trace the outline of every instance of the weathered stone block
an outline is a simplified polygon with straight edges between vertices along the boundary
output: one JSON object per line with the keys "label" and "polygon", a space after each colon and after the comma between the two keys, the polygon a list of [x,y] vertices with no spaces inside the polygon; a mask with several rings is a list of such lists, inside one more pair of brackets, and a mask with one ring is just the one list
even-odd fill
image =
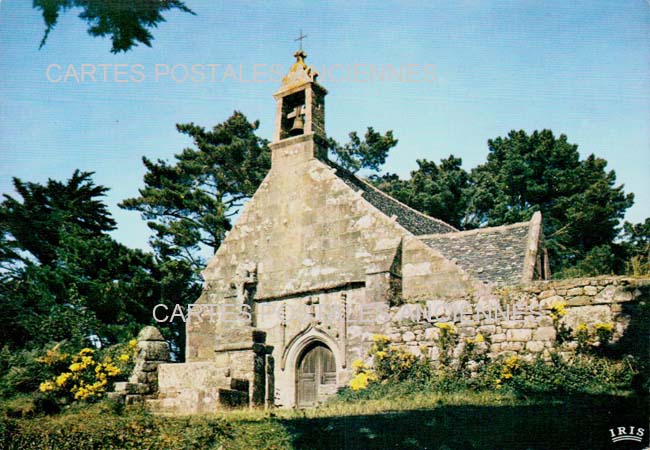
{"label": "weathered stone block", "polygon": [[424,336],[426,340],[436,340],[440,337],[440,332],[439,328],[436,327],[426,328]]}
{"label": "weathered stone block", "polygon": [[524,325],[522,321],[510,320],[512,321],[502,321],[500,326],[504,329],[512,329],[523,328]]}
{"label": "weathered stone block", "polygon": [[145,360],[168,361],[169,359],[169,347],[167,343],[163,341],[138,341],[138,347],[143,354],[142,358]]}
{"label": "weathered stone block", "polygon": [[477,331],[484,336],[488,336],[494,334],[496,331],[496,326],[494,325],[484,325],[479,327],[478,327]]}
{"label": "weathered stone block", "polygon": [[532,337],[532,329],[509,329],[506,333],[506,338],[508,341],[521,342],[529,341]]}
{"label": "weathered stone block", "polygon": [[492,343],[497,343],[504,342],[506,339],[506,334],[502,333],[497,333],[499,334],[494,334],[490,336]]}
{"label": "weathered stone block", "polygon": [[533,333],[533,339],[540,341],[548,341],[555,340],[556,336],[556,331],[554,327],[538,327]]}
{"label": "weathered stone block", "polygon": [[544,347],[544,343],[539,341],[530,341],[526,343],[526,350],[527,350],[534,353],[538,353],[543,351]]}
{"label": "weathered stone block", "polygon": [[556,291],[553,289],[549,289],[551,290],[547,290],[543,291],[537,296],[539,300],[545,299],[553,296],[556,295]]}
{"label": "weathered stone block", "polygon": [[458,329],[458,333],[462,336],[470,337],[476,335],[476,329],[472,327],[464,327]]}
{"label": "weathered stone block", "polygon": [[501,344],[501,349],[504,351],[513,351],[517,352],[522,350],[524,347],[524,343],[522,342],[505,342]]}
{"label": "weathered stone block", "polygon": [[582,296],[578,296],[570,298],[567,302],[567,306],[584,306],[588,305],[592,303],[592,297],[584,295],[580,295]]}
{"label": "weathered stone block", "polygon": [[247,393],[237,390],[223,389],[219,389],[219,403],[224,406],[233,408],[238,407],[243,407],[248,406],[249,401],[249,397]]}
{"label": "weathered stone block", "polygon": [[405,332],[402,336],[403,341],[406,342],[410,342],[415,340],[415,335],[413,332],[407,331],[409,332]]}
{"label": "weathered stone block", "polygon": [[559,302],[563,302],[565,298],[559,295],[555,295],[544,299],[540,301],[540,306],[543,308],[550,308],[552,304]]}
{"label": "weathered stone block", "polygon": [[582,287],[575,287],[577,288],[568,289],[566,295],[569,296],[579,296],[583,295],[584,291]]}
{"label": "weathered stone block", "polygon": [[598,293],[598,289],[594,286],[590,286],[585,286],[584,289],[584,294],[590,296],[594,296]]}
{"label": "weathered stone block", "polygon": [[158,329],[152,326],[145,326],[140,332],[137,337],[137,341],[165,341],[162,335]]}

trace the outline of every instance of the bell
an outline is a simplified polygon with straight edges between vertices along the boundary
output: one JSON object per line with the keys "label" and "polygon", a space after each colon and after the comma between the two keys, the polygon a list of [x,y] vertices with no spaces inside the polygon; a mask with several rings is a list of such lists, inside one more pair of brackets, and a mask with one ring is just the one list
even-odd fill
{"label": "bell", "polygon": [[304,123],[302,115],[304,114],[304,105],[295,107],[292,112],[290,112],[286,117],[290,119],[293,118],[294,120],[291,128],[289,131],[289,136],[296,136],[300,135],[304,133]]}
{"label": "bell", "polygon": [[295,117],[290,133],[291,136],[295,136],[303,134],[304,130],[304,122],[302,116],[302,114],[297,114]]}

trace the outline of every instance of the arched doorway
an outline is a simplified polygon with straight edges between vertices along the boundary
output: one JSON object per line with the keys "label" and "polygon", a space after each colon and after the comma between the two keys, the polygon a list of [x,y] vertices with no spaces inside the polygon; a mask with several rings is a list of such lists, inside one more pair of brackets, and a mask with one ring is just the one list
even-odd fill
{"label": "arched doorway", "polygon": [[324,344],[320,342],[314,342],[305,349],[298,360],[296,371],[296,405],[299,407],[306,407],[313,406],[318,402],[322,400],[336,391],[336,368],[334,355],[330,349]]}

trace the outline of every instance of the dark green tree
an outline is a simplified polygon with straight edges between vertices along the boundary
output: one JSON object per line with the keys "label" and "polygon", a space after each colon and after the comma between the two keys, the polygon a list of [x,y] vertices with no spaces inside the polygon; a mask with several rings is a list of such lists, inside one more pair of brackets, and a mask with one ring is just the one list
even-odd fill
{"label": "dark green tree", "polygon": [[328,139],[329,152],[337,164],[354,173],[362,169],[368,169],[372,171],[379,171],[381,166],[385,163],[387,156],[391,149],[397,145],[398,140],[394,138],[392,131],[387,131],[384,135],[375,131],[373,127],[368,127],[363,140],[359,137],[357,132],[350,132],[349,137],[350,141],[344,145],[340,144],[332,138]]}
{"label": "dark green tree", "polygon": [[17,178],[13,179],[14,188],[21,198],[20,202],[6,193],[0,211],[0,229],[3,233],[3,252],[12,252],[9,257],[23,259],[18,252],[27,252],[41,264],[52,264],[61,239],[66,232],[73,231],[83,238],[97,237],[115,228],[115,221],[111,218],[106,206],[99,198],[105,194],[108,188],[94,185],[91,179],[93,173],[76,171],[66,183],[50,179],[44,184],[25,182]]}
{"label": "dark green tree", "polygon": [[[48,342],[66,340],[77,346],[100,343],[106,345],[122,341],[136,334],[143,325],[154,323],[152,309],[158,303],[173,304],[184,300],[191,301],[198,296],[198,290],[192,281],[193,273],[189,266],[177,261],[165,261],[139,250],[132,250],[114,241],[108,233],[116,226],[101,198],[108,189],[94,184],[90,173],[76,171],[66,183],[50,180],[44,184],[27,183],[15,178],[14,185],[21,198],[6,195],[0,206],[0,255],[3,269],[0,281],[0,303],[7,323],[0,331],[0,341],[15,348],[44,346]],[[183,343],[183,326],[177,323],[161,326],[163,333],[181,350]]]}
{"label": "dark green tree", "polygon": [[205,263],[198,255],[198,251],[202,246],[216,252],[231,224],[230,219],[237,213],[244,200],[252,195],[270,168],[270,153],[266,140],[255,135],[259,122],[250,123],[242,113],[236,111],[229,119],[209,130],[191,123],[177,126],[178,131],[191,137],[197,149],[187,148],[175,156],[176,161],[173,165],[161,160],[155,162],[143,157],[147,171],[144,178],[145,187],[139,190],[139,197],[124,200],[120,205],[124,209],[140,211],[150,227],[155,233],[151,243],[159,254],[186,260],[197,270],[202,269]]}
{"label": "dark green tree", "polygon": [[650,218],[646,218],[644,222],[636,224],[626,222],[623,227],[622,240],[622,245],[625,250],[627,262],[627,272],[637,275],[645,275],[650,274]]}
{"label": "dark green tree", "polygon": [[41,11],[46,27],[45,33],[40,44],[40,49],[44,46],[48,36],[56,25],[60,14],[74,8],[82,9],[78,17],[88,24],[88,33],[94,37],[110,36],[112,43],[111,53],[125,52],[141,43],[151,48],[153,37],[150,30],[166,20],[161,13],[174,9],[188,13],[195,14],[182,1],[177,0],[33,0],[33,7]]}
{"label": "dark green tree", "polygon": [[[616,185],[615,171],[605,171],[607,161],[592,155],[581,161],[577,145],[569,143],[565,134],[556,138],[550,130],[541,130],[528,135],[523,131],[511,131],[505,139],[501,137],[488,141],[489,152],[487,162],[472,170],[473,188],[470,205],[469,215],[477,226],[488,225],[492,226],[528,220],[536,210],[543,213],[545,239],[555,271],[575,265],[597,247],[611,246],[620,231],[619,224],[625,212],[633,203],[633,194],[625,194],[622,185]],[[614,253],[613,249],[599,249],[601,255]]]}

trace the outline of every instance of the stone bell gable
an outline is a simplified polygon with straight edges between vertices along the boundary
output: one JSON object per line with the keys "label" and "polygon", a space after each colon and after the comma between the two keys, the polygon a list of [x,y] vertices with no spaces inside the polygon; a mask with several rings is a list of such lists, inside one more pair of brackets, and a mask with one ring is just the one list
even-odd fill
{"label": "stone bell gable", "polygon": [[469,298],[490,299],[490,289],[497,284],[520,283],[543,277],[541,216],[537,213],[530,222],[465,232],[410,208],[328,160],[325,130],[325,89],[317,83],[317,73],[306,64],[303,50],[295,53],[296,60],[275,95],[276,115],[271,169],[202,273],[205,283],[203,293],[195,303],[187,322],[186,363],[160,365],[158,372],[159,396],[148,405],[161,412],[203,412],[231,406],[313,406],[346,384],[352,376],[352,361],[365,357],[372,343],[372,335],[390,330],[391,307],[405,303],[432,300],[447,302]]}

